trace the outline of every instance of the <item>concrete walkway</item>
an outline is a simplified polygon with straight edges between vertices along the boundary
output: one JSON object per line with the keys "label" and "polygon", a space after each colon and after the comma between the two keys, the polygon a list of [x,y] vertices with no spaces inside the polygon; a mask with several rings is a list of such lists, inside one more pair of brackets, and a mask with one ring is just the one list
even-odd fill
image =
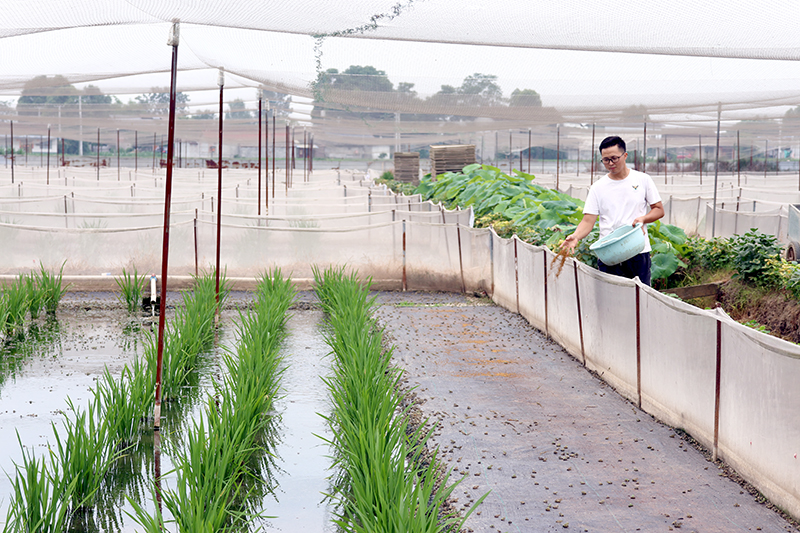
{"label": "concrete walkway", "polygon": [[528,532],[571,531],[605,532],[664,531],[728,532],[751,531],[779,532],[798,531],[774,511],[761,504],[671,428],[661,424],[622,397],[517,314],[458,295],[411,293],[380,293],[378,317],[396,346],[395,363],[407,371],[408,386],[415,386],[425,415],[440,423],[435,439],[442,449],[445,463],[466,477],[454,493],[459,509],[467,509],[482,494],[492,491],[466,524],[474,532]]}

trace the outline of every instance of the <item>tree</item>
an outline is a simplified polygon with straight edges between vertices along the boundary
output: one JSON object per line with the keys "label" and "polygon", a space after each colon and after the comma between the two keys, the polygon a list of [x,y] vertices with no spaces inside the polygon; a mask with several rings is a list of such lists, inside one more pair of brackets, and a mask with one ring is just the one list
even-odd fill
{"label": "tree", "polygon": [[[262,92],[264,100],[269,102],[269,106],[273,116],[280,117],[288,117],[291,112],[292,96],[287,94],[269,90],[262,89]],[[266,106],[263,107],[265,120],[267,117],[266,110]]]}
{"label": "tree", "polygon": [[503,102],[502,90],[497,83],[497,76],[476,73],[465,78],[458,92],[463,95],[469,95],[467,101],[471,101],[472,105],[501,105]]}
{"label": "tree", "polygon": [[511,97],[509,101],[509,106],[516,107],[541,107],[542,105],[541,98],[537,91],[530,89],[516,89],[511,93]]}
{"label": "tree", "polygon": [[230,111],[225,114],[225,119],[250,119],[254,117],[253,112],[246,110],[245,102],[240,99],[236,99],[228,104]]}
{"label": "tree", "polygon": [[[168,88],[153,87],[150,92],[136,97],[135,100],[149,112],[154,115],[163,115],[169,113],[170,96]],[[185,113],[187,110],[187,104],[189,101],[189,96],[181,92],[177,92],[176,97],[176,113]]]}
{"label": "tree", "polygon": [[[393,113],[377,112],[370,111],[367,104],[356,108],[348,106],[342,110],[320,105],[325,102],[331,102],[331,99],[339,101],[345,99],[341,91],[378,92],[390,92],[394,90],[393,84],[387,77],[385,72],[372,66],[364,66],[352,65],[340,73],[337,69],[331,68],[319,73],[313,85],[315,105],[311,115],[322,116],[324,110],[325,117],[348,118],[363,120],[380,120],[393,118]],[[362,102],[368,103],[366,98],[358,98]],[[368,111],[359,111],[362,107]]]}
{"label": "tree", "polygon": [[28,80],[23,87],[22,93],[17,103],[17,110],[20,115],[57,115],[59,106],[77,104],[77,96],[79,92],[69,81],[65,76],[57,75],[51,78],[45,75],[41,75]]}
{"label": "tree", "polygon": [[209,120],[217,118],[217,114],[213,110],[207,109],[191,115],[191,119]]}
{"label": "tree", "polygon": [[649,122],[650,119],[646,105],[632,105],[622,110],[622,121],[626,123],[636,123]]}
{"label": "tree", "polygon": [[415,83],[403,82],[398,83],[397,92],[412,97],[417,97],[417,92],[413,90]]}

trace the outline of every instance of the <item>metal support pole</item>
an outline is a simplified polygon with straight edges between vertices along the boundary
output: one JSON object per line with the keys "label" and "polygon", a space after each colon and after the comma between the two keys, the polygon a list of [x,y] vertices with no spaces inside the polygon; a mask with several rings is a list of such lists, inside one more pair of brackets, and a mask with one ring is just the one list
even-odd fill
{"label": "metal support pole", "polygon": [[595,162],[596,158],[594,150],[595,150],[595,130],[597,124],[593,123],[592,132],[592,140],[590,154],[591,152],[590,175],[590,185],[593,184],[593,180],[595,169]]}
{"label": "metal support pole", "polygon": [[276,147],[276,117],[277,113],[273,113],[273,119],[272,126],[273,124],[272,134],[273,132],[272,141],[273,152],[272,161],[272,194],[273,200],[275,197],[275,185],[276,163],[275,161],[277,156]]}
{"label": "metal support pole", "polygon": [[[162,375],[162,369],[167,289],[168,260],[171,205],[172,175],[171,165],[168,165],[165,189],[165,198],[161,282],[161,290],[159,312],[155,401],[154,414],[154,427],[157,431],[160,427]],[[170,140],[174,139],[176,99],[176,81],[178,61],[179,23],[175,22],[172,27],[168,44],[173,47],[172,56],[169,119],[169,136]],[[168,162],[171,163],[172,153],[172,144],[168,151]]]}
{"label": "metal support pole", "polygon": [[47,183],[49,186],[49,180],[50,162],[51,140],[51,127],[49,123],[48,125],[48,130],[47,153]]}
{"label": "metal support pole", "polygon": [[737,186],[741,187],[741,177],[740,168],[741,164],[740,141],[740,133],[737,129]]}
{"label": "metal support pole", "polygon": [[574,272],[575,291],[577,308],[578,318],[579,334],[580,338],[582,362],[585,367],[586,361],[583,332],[582,323],[582,316],[581,307],[579,286],[577,261],[573,260]]}
{"label": "metal support pole", "polygon": [[716,321],[716,349],[715,372],[715,399],[714,422],[714,430],[712,456],[712,461],[716,461],[718,454],[719,426],[720,401],[721,385],[721,355],[722,351],[721,346],[721,322],[718,318]]}
{"label": "metal support pole", "polygon": [[269,176],[269,160],[270,162],[269,153],[269,112],[270,110],[269,101],[267,101],[266,110],[265,144],[265,166],[264,171],[266,185],[265,196],[266,204],[265,202],[266,210],[265,215],[269,213],[269,195],[270,191]]}
{"label": "metal support pole", "polygon": [[560,189],[559,188],[560,164],[560,124],[557,127],[557,147],[556,170],[556,190]]}
{"label": "metal support pole", "polygon": [[10,121],[11,137],[11,183],[14,184],[14,174],[15,160],[14,141],[13,120]]}
{"label": "metal support pole", "polygon": [[286,195],[288,198],[288,193],[290,174],[290,150],[289,146],[290,138],[290,127],[287,121],[285,128],[285,185]]}
{"label": "metal support pole", "polygon": [[698,140],[699,144],[698,147],[698,151],[699,171],[700,185],[702,185],[703,168],[702,161],[702,136],[700,133],[698,136]]}
{"label": "metal support pole", "polygon": [[530,127],[528,130],[528,163],[527,170],[530,175],[531,169],[531,142],[532,132]]}
{"label": "metal support pole", "polygon": [[261,173],[262,149],[262,91],[259,87],[257,91],[258,103],[258,137],[257,174],[258,175],[257,214],[259,217],[261,214],[261,194],[262,190]]}
{"label": "metal support pole", "polygon": [[716,140],[715,170],[714,181],[713,211],[712,220],[712,239],[715,235],[716,212],[718,181],[719,157],[721,113],[721,103],[718,107],[718,116]]}
{"label": "metal support pole", "polygon": [[218,158],[218,184],[217,207],[217,224],[216,247],[215,278],[215,291],[217,307],[215,315],[218,316],[219,310],[220,257],[221,233],[221,215],[222,209],[221,205],[222,197],[222,178],[223,156],[223,104],[224,82],[224,70],[220,67],[218,76],[219,94],[219,116],[218,139],[219,149]]}
{"label": "metal support pole", "polygon": [[515,280],[516,309],[517,313],[520,314],[519,295],[519,271],[518,248],[518,239],[516,235],[512,237],[514,245],[514,258]]}
{"label": "metal support pole", "polygon": [[100,178],[100,128],[98,128],[97,131],[97,136],[96,155],[97,177],[98,182]]}
{"label": "metal support pole", "polygon": [[134,146],[135,162],[135,166],[134,173],[138,173],[138,130],[135,130],[135,141]]}
{"label": "metal support pole", "polygon": [[636,362],[637,384],[637,405],[640,410],[642,403],[641,384],[641,337],[640,314],[640,289],[639,284],[635,284],[635,298],[636,320]]}
{"label": "metal support pole", "polygon": [[461,237],[460,224],[457,223],[456,226],[457,232],[457,236],[459,255],[459,262],[461,282],[461,289],[462,293],[466,293],[465,281],[464,276],[463,260],[462,251]]}
{"label": "metal support pole", "polygon": [[403,259],[402,268],[402,290],[405,291],[407,290],[407,272],[406,268],[407,258],[406,230],[406,222],[405,217],[402,221],[402,261]]}
{"label": "metal support pole", "polygon": [[643,155],[642,169],[642,173],[646,173],[647,146],[646,144],[647,138],[647,125],[646,120],[642,123],[644,124],[643,135],[643,150],[642,157]]}
{"label": "metal support pole", "polygon": [[117,157],[118,177],[118,181],[120,181],[120,171],[121,173],[120,166],[120,132],[118,128],[117,130]]}

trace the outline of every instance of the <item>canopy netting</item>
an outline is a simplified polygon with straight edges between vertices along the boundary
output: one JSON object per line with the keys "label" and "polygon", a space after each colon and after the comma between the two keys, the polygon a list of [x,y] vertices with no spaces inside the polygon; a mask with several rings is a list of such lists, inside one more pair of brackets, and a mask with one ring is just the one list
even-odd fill
{"label": "canopy netting", "polygon": [[[262,116],[277,116],[279,131],[286,121],[311,128],[319,147],[353,145],[418,149],[434,143],[476,144],[483,155],[520,151],[530,143],[543,148],[591,149],[590,125],[640,138],[666,135],[673,150],[696,145],[698,136],[713,136],[721,112],[724,146],[749,146],[763,156],[771,149],[800,146],[800,120],[786,112],[800,103],[800,48],[796,36],[797,5],[791,2],[653,1],[613,4],[576,0],[561,2],[479,2],[475,0],[356,0],[342,4],[313,0],[302,2],[225,1],[185,2],[170,0],[90,1],[13,0],[4,3],[0,26],[0,94],[2,119],[15,121],[18,136],[46,136],[48,123],[57,137],[97,143],[95,128],[100,128],[100,145],[114,146],[129,147],[146,145],[146,135],[164,135],[170,49],[165,45],[170,24],[181,21],[178,90],[191,97],[179,105],[178,139],[213,145],[217,126],[216,69],[226,69],[226,143],[255,145],[256,88],[262,88],[272,109]],[[510,143],[493,132],[512,132]],[[556,124],[562,125],[563,140],[555,137]]]}

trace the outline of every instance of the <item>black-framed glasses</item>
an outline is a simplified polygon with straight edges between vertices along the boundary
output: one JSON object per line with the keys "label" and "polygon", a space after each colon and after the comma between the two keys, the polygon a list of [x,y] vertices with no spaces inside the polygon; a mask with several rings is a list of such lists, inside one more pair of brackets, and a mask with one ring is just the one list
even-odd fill
{"label": "black-framed glasses", "polygon": [[608,164],[616,163],[618,161],[623,157],[621,156],[613,156],[609,157],[606,157],[601,159],[602,163],[607,165]]}

